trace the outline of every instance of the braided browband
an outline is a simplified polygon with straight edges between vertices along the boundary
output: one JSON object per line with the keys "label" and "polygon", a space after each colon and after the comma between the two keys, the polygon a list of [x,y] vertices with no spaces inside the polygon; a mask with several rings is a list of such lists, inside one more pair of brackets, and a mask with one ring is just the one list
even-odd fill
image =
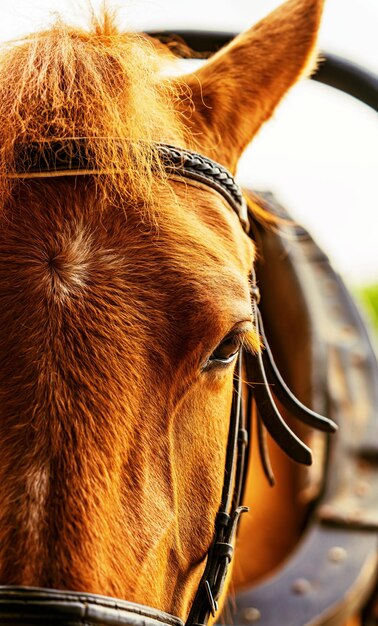
{"label": "braided browband", "polygon": [[245,231],[249,231],[248,209],[240,187],[231,173],[223,166],[207,157],[194,152],[164,144],[158,144],[159,152],[162,162],[168,172],[189,178],[203,183],[219,192],[228,202],[237,214]]}
{"label": "braided browband", "polygon": [[[16,160],[17,177],[27,178],[42,177],[53,173],[57,176],[70,175],[93,174],[104,173],[98,169],[88,149],[86,138],[73,138],[63,142],[45,142],[23,145],[19,145]],[[240,187],[236,182],[233,176],[226,168],[209,158],[194,152],[162,143],[156,143],[159,157],[166,171],[172,175],[191,179],[211,187],[223,196],[237,214],[246,233],[249,229],[249,224],[247,206]]]}

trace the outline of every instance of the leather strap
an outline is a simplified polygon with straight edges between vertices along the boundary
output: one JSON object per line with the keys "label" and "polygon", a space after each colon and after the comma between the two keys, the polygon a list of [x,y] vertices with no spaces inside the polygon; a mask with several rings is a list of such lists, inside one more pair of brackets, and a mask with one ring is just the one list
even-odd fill
{"label": "leather strap", "polygon": [[183,622],[179,618],[153,608],[143,606],[118,599],[92,594],[26,587],[0,586],[0,623],[15,626],[80,626],[142,626],[183,626]]}
{"label": "leather strap", "polygon": [[[98,169],[90,152],[85,138],[72,138],[63,142],[41,142],[29,144],[18,144],[16,151],[16,160],[17,178],[30,178],[41,177],[53,174],[53,176],[94,174],[105,173]],[[238,216],[244,230],[248,233],[249,225],[248,210],[241,189],[230,172],[220,164],[207,157],[191,151],[165,144],[157,143],[156,146],[161,162],[168,173],[191,179],[204,184],[212,188],[222,195]],[[115,145],[119,145],[119,141],[114,140]],[[97,141],[109,141],[100,138]]]}
{"label": "leather strap", "polygon": [[247,507],[240,506],[240,501],[244,479],[245,452],[248,441],[248,433],[245,427],[245,419],[242,398],[242,364],[243,352],[241,349],[234,378],[234,385],[229,433],[227,447],[223,489],[220,509],[216,518],[214,538],[208,554],[205,568],[185,626],[200,626],[206,625],[211,614],[214,618],[218,609],[218,601],[222,592],[227,573],[233,554],[233,543],[237,526],[241,513],[248,511]]}

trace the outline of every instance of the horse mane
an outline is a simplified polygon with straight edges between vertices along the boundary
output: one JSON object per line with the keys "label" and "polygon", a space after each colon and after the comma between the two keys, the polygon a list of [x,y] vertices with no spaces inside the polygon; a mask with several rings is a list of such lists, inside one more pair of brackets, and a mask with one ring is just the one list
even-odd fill
{"label": "horse mane", "polygon": [[177,81],[162,80],[162,70],[172,55],[167,48],[154,46],[148,38],[137,34],[119,32],[114,15],[104,9],[99,17],[92,15],[91,27],[85,30],[69,26],[59,19],[53,25],[51,29],[5,44],[0,52],[0,205],[4,205],[13,188],[20,146],[55,140],[63,145],[71,138],[86,138],[89,153],[98,170],[105,170],[106,176],[96,176],[97,191],[105,198],[121,197],[130,203],[142,198],[147,205],[153,197],[156,204],[155,186],[164,182],[166,176],[158,158],[155,142],[159,141],[184,146],[184,124],[174,105],[183,88]]}

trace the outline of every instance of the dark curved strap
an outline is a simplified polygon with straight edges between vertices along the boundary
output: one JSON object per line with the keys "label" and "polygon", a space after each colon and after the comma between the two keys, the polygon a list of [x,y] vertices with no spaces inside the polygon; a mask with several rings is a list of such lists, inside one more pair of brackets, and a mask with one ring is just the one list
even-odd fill
{"label": "dark curved strap", "polygon": [[311,465],[312,461],[311,451],[288,426],[281,415],[273,397],[271,388],[284,405],[291,413],[295,417],[301,421],[315,428],[328,432],[333,432],[337,430],[337,425],[331,420],[321,416],[304,406],[292,393],[284,382],[276,365],[265,334],[261,316],[257,306],[258,294],[254,273],[252,271],[252,304],[257,332],[261,335],[264,345],[263,351],[248,357],[246,364],[249,384],[253,387],[253,393],[261,419],[272,437],[285,453],[296,462],[306,465]]}
{"label": "dark curved strap", "polygon": [[93,626],[97,624],[103,626],[151,626],[183,626],[183,620],[159,610],[114,598],[93,594],[26,587],[0,586],[0,623],[15,626],[76,626]]}
{"label": "dark curved strap", "polygon": [[317,522],[308,531],[302,539],[296,551],[274,575],[256,586],[239,593],[236,598],[236,610],[232,617],[232,624],[238,626],[246,626],[256,619],[256,626],[344,626],[347,619],[360,610],[367,600],[374,588],[377,574],[377,534],[345,529],[327,528]]}
{"label": "dark curved strap", "polygon": [[[257,427],[257,439],[259,455],[260,460],[263,472],[270,486],[273,487],[276,483],[274,474],[270,459],[268,446],[266,432],[261,416],[258,410],[256,411]],[[249,395],[252,396],[251,392]]]}
{"label": "dark curved strap", "polygon": [[247,372],[249,384],[253,385],[253,393],[258,409],[259,414],[271,436],[288,456],[297,462],[306,465],[311,465],[312,461],[312,456],[311,451],[297,436],[288,426],[281,415],[272,395],[268,381],[265,372],[261,353],[247,360]]}
{"label": "dark curved strap", "polygon": [[[322,61],[313,74],[308,78],[332,87],[356,98],[374,110],[378,111],[378,80],[376,74],[357,64],[323,49],[320,54]],[[173,30],[148,31],[150,35],[162,41],[178,42],[176,53],[183,58],[208,58],[209,54],[217,51],[238,36],[240,32],[206,30],[177,29]],[[184,41],[188,45],[180,48],[180,40]]]}
{"label": "dark curved strap", "polygon": [[287,386],[282,377],[275,362],[267,339],[265,333],[261,313],[257,308],[259,331],[263,338],[264,344],[264,349],[262,353],[262,360],[267,380],[272,387],[275,395],[282,403],[294,418],[318,430],[331,433],[336,431],[338,427],[336,423],[330,419],[320,415],[300,402]]}

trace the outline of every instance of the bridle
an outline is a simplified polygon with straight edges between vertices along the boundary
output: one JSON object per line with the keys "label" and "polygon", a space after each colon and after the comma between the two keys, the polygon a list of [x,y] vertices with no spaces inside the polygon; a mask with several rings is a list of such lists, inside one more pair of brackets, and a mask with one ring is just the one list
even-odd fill
{"label": "bridle", "polygon": [[[262,319],[258,308],[259,292],[253,270],[251,270],[251,298],[256,330],[263,339],[264,349],[256,355],[245,354],[240,351],[235,371],[231,412],[221,502],[215,523],[213,540],[208,553],[205,567],[185,626],[205,626],[211,615],[215,617],[233,551],[233,542],[241,513],[249,509],[242,505],[248,438],[248,428],[245,411],[249,411],[254,400],[259,418],[273,438],[291,459],[306,465],[311,464],[311,451],[291,430],[282,417],[271,392],[272,385],[275,395],[295,418],[317,429],[333,433],[337,428],[334,422],[305,407],[288,389],[276,366],[264,332]],[[172,626],[183,626],[181,619],[156,609],[121,600],[92,594],[25,587],[2,586],[0,590],[0,622],[25,626],[36,624],[76,625],[83,624],[150,626],[161,624]],[[157,144],[159,159],[169,175],[204,185],[217,191],[236,213],[245,232],[249,232],[250,223],[252,219],[239,186],[230,172],[219,164],[206,157],[190,151],[164,144]],[[16,177],[27,178],[91,174],[99,173],[87,154],[85,139],[71,139],[67,144],[55,143],[35,144],[22,149],[18,161]],[[244,367],[249,381],[246,402],[243,401],[243,375]],[[262,455],[267,474],[271,479],[266,458]]]}

